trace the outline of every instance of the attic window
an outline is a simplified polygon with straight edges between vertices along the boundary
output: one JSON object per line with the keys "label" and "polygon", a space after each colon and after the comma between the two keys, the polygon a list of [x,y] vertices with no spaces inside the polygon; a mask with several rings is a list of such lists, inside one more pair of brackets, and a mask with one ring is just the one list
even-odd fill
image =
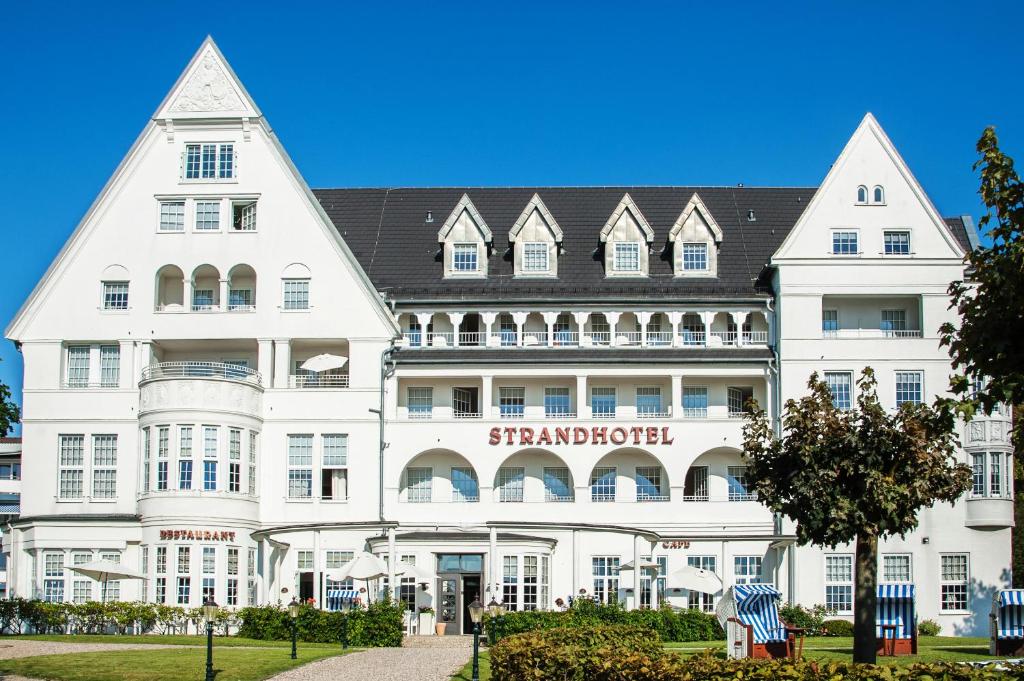
{"label": "attic window", "polygon": [[683,270],[688,271],[704,271],[708,269],[708,245],[705,243],[683,243],[682,262]]}
{"label": "attic window", "polygon": [[526,272],[547,272],[549,269],[548,256],[548,247],[547,243],[541,242],[528,242],[523,244],[523,270]]}
{"label": "attic window", "polygon": [[453,257],[452,262],[454,271],[466,273],[478,271],[478,253],[477,244],[473,243],[455,243],[453,249]]}
{"label": "attic window", "polygon": [[640,269],[639,254],[639,243],[635,242],[616,242],[614,245],[614,270],[621,272],[638,272]]}

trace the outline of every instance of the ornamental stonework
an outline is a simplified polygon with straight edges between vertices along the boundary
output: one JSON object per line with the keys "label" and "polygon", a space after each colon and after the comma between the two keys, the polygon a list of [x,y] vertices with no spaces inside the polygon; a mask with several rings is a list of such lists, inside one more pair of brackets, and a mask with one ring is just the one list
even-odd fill
{"label": "ornamental stonework", "polygon": [[170,108],[171,112],[194,113],[199,112],[240,111],[246,108],[218,61],[211,52],[207,52],[201,60],[197,68]]}

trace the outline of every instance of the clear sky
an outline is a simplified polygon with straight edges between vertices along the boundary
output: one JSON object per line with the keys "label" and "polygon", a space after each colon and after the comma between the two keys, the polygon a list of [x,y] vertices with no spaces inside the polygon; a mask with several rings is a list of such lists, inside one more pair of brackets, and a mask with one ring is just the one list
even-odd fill
{"label": "clear sky", "polygon": [[[0,95],[0,130],[4,135],[0,221],[5,252],[0,318],[7,325],[207,33],[212,35],[272,124],[310,186],[700,184],[817,185],[866,110],[875,113],[943,215],[981,214],[973,165],[975,143],[984,125],[995,124],[1007,152],[1024,153],[1024,106],[1020,44],[1024,13],[1020,2],[587,2],[245,3],[199,2],[7,2],[3,8],[0,37],[4,94]],[[12,343],[1,340],[0,378],[20,394],[22,362]]]}

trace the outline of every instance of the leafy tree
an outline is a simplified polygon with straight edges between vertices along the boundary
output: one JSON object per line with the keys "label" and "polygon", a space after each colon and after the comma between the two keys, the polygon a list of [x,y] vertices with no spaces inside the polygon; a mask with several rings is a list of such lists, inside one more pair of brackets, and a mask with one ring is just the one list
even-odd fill
{"label": "leafy tree", "polygon": [[854,612],[854,661],[874,662],[876,655],[875,615],[877,579],[877,546],[879,538],[905,534],[918,526],[918,511],[939,501],[952,502],[970,487],[970,468],[954,463],[956,415],[953,411],[906,403],[890,414],[879,403],[873,370],[865,367],[858,381],[857,407],[847,410],[836,408],[829,387],[814,374],[809,379],[807,396],[786,402],[782,416],[783,436],[777,438],[768,415],[755,404],[744,429],[744,452],[749,460],[748,476],[763,504],[795,520],[798,543],[834,546],[856,541]]}
{"label": "leafy tree", "polygon": [[[994,128],[988,127],[976,144],[980,159],[973,166],[981,175],[980,193],[989,212],[980,219],[979,227],[989,227],[990,246],[976,248],[966,256],[968,281],[955,281],[950,284],[951,307],[955,307],[959,316],[959,326],[948,322],[940,328],[941,345],[948,346],[954,365],[965,373],[952,377],[952,392],[960,398],[959,408],[969,420],[978,406],[989,414],[998,403],[1017,405],[1024,404],[1024,354],[1020,351],[1024,334],[1024,268],[1024,190],[1011,158],[1001,152]],[[1023,445],[1024,423],[1017,419],[1013,438],[1019,451]],[[985,384],[971,385],[970,376],[984,376]]]}
{"label": "leafy tree", "polygon": [[10,388],[2,382],[0,382],[0,437],[5,436],[9,433],[12,425],[18,423],[20,419],[20,412],[18,406],[13,402]]}

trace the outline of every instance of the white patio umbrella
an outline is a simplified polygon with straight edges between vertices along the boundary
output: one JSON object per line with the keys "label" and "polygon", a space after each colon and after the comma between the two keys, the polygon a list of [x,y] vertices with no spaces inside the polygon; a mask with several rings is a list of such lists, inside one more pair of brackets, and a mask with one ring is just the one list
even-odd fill
{"label": "white patio umbrella", "polygon": [[118,563],[106,560],[98,560],[71,567],[71,570],[83,575],[102,582],[101,600],[106,601],[107,580],[134,579],[142,579],[143,575],[138,572]]}
{"label": "white patio umbrella", "polygon": [[343,565],[338,570],[327,573],[326,577],[333,581],[342,581],[349,579],[368,581],[388,575],[388,565],[381,559],[367,552],[360,552],[354,558]]}
{"label": "white patio umbrella", "polygon": [[300,368],[304,370],[319,373],[344,367],[348,363],[348,358],[327,353],[323,353],[315,356],[305,361]]}
{"label": "white patio umbrella", "polygon": [[396,576],[410,578],[414,578],[417,583],[430,582],[434,577],[424,569],[403,561],[396,562]]}
{"label": "white patio umbrella", "polygon": [[[658,570],[660,566],[657,562],[649,561],[641,562],[641,571],[654,571]],[[634,568],[633,560],[619,566],[619,572],[631,572]]]}
{"label": "white patio umbrella", "polygon": [[678,589],[687,589],[700,592],[714,594],[720,592],[723,587],[722,581],[715,573],[708,570],[690,566],[685,566],[669,575],[668,582],[669,588]]}

